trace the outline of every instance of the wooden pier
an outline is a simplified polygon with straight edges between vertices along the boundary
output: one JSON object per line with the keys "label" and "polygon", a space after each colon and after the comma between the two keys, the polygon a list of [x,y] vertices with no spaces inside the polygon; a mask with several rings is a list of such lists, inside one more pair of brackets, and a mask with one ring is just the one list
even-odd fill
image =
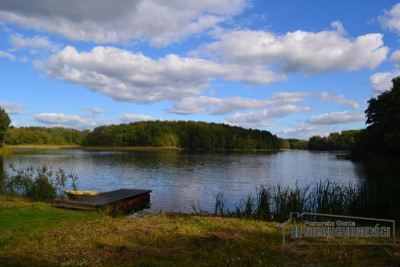
{"label": "wooden pier", "polygon": [[[93,194],[89,194],[90,191],[81,191],[75,192],[75,195],[82,196],[81,192],[86,192],[83,197],[78,199],[72,200],[55,200],[52,205],[55,207],[64,208],[83,210],[92,210],[109,205],[116,205],[116,210],[127,210],[135,208],[137,206],[150,201],[150,196],[151,190],[129,189],[119,189],[114,191],[106,192],[96,192]],[[70,195],[74,193],[73,191],[68,191],[67,194]]]}

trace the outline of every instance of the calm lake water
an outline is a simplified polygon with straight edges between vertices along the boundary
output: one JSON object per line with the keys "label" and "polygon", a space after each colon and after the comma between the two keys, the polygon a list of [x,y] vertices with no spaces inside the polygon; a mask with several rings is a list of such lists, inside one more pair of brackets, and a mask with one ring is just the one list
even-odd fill
{"label": "calm lake water", "polygon": [[29,166],[51,165],[55,169],[62,168],[68,173],[72,171],[79,175],[78,186],[80,190],[108,191],[121,188],[133,188],[154,190],[151,194],[151,208],[146,212],[171,211],[192,212],[191,204],[198,202],[203,210],[213,211],[214,197],[219,192],[223,193],[231,204],[250,193],[255,191],[256,186],[273,184],[294,185],[297,181],[300,186],[306,186],[322,180],[340,181],[345,183],[355,182],[365,178],[362,166],[349,160],[337,159],[337,153],[327,152],[293,151],[269,152],[199,152],[177,151],[121,152],[106,152],[75,150],[19,150],[13,155],[3,156],[4,168],[7,173],[10,162],[18,168]]}

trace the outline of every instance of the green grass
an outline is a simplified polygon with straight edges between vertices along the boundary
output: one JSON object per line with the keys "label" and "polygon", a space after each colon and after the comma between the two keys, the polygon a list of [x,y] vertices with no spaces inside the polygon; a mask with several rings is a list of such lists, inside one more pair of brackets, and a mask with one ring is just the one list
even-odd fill
{"label": "green grass", "polygon": [[150,215],[138,218],[112,218],[96,213],[55,209],[48,204],[29,202],[20,199],[0,197],[0,229],[2,246],[0,250],[0,265],[25,265],[34,266],[41,265],[50,266],[54,265],[75,266],[95,265],[120,266],[254,266],[277,265],[340,265],[353,266],[364,265],[377,266],[398,265],[400,261],[399,246],[391,247],[324,246],[282,247],[281,233],[277,223],[231,218],[207,217],[184,214],[163,214]]}
{"label": "green grass", "polygon": [[13,149],[6,147],[0,147],[0,155],[12,155],[13,153]]}
{"label": "green grass", "polygon": [[11,197],[0,197],[0,248],[7,245],[13,238],[23,237],[28,234],[39,232],[47,230],[60,228],[62,225],[58,223],[64,221],[79,222],[90,220],[100,215],[99,214],[68,210],[55,209],[44,203],[36,202],[27,202],[19,198]]}
{"label": "green grass", "polygon": [[71,149],[81,147],[77,145],[49,145],[31,144],[24,144],[22,145],[5,145],[4,147],[8,149],[43,149],[54,150],[67,149]]}

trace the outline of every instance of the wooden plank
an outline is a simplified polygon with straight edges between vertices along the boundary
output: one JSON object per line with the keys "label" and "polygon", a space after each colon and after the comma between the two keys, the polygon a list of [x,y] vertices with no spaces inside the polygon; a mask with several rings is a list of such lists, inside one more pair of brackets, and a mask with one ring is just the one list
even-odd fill
{"label": "wooden plank", "polygon": [[89,196],[74,202],[93,204],[97,207],[107,205],[115,202],[128,200],[135,197],[145,194],[147,194],[151,193],[151,190],[129,189],[120,189],[116,190],[93,196]]}
{"label": "wooden plank", "polygon": [[64,208],[74,209],[85,210],[89,210],[91,211],[96,209],[96,207],[94,204],[88,203],[84,203],[76,201],[66,200],[55,200],[52,204],[53,207]]}
{"label": "wooden plank", "polygon": [[64,190],[64,192],[68,195],[85,196],[89,196],[96,195],[104,193],[104,192],[97,191],[93,191],[77,190]]}
{"label": "wooden plank", "polygon": [[121,209],[123,209],[140,204],[141,202],[150,200],[150,196],[151,190],[129,189],[119,189],[112,191],[103,193],[95,195],[87,196],[80,199],[74,200],[55,200],[52,205],[55,207],[75,209],[84,210],[95,210],[96,208],[114,203],[121,202],[118,206],[121,206]]}

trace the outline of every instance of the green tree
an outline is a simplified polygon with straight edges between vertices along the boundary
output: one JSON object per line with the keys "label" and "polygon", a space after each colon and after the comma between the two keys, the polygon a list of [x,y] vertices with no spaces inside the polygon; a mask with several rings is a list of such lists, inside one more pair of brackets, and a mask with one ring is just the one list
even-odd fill
{"label": "green tree", "polygon": [[379,155],[387,157],[400,157],[400,77],[397,77],[392,80],[393,85],[390,89],[382,93],[375,98],[371,98],[368,102],[369,106],[365,112],[367,119],[366,124],[370,125],[360,133],[355,147],[353,151],[353,155],[364,157]]}
{"label": "green tree", "polygon": [[375,98],[371,98],[368,102],[368,107],[365,111],[367,119],[366,124],[370,124],[367,128],[361,131],[356,140],[355,145],[352,151],[353,156],[364,158],[379,156],[398,158],[400,157],[400,77],[397,77],[392,80],[393,85],[389,90],[382,93]]}
{"label": "green tree", "polygon": [[11,122],[11,121],[8,115],[5,110],[0,107],[0,146],[2,146],[3,145],[6,132]]}
{"label": "green tree", "polygon": [[368,127],[378,128],[385,131],[392,132],[400,130],[400,77],[397,77],[392,80],[393,85],[391,89],[382,93],[376,98],[371,98],[368,102],[369,106],[365,112],[367,117],[366,123],[371,125]]}

